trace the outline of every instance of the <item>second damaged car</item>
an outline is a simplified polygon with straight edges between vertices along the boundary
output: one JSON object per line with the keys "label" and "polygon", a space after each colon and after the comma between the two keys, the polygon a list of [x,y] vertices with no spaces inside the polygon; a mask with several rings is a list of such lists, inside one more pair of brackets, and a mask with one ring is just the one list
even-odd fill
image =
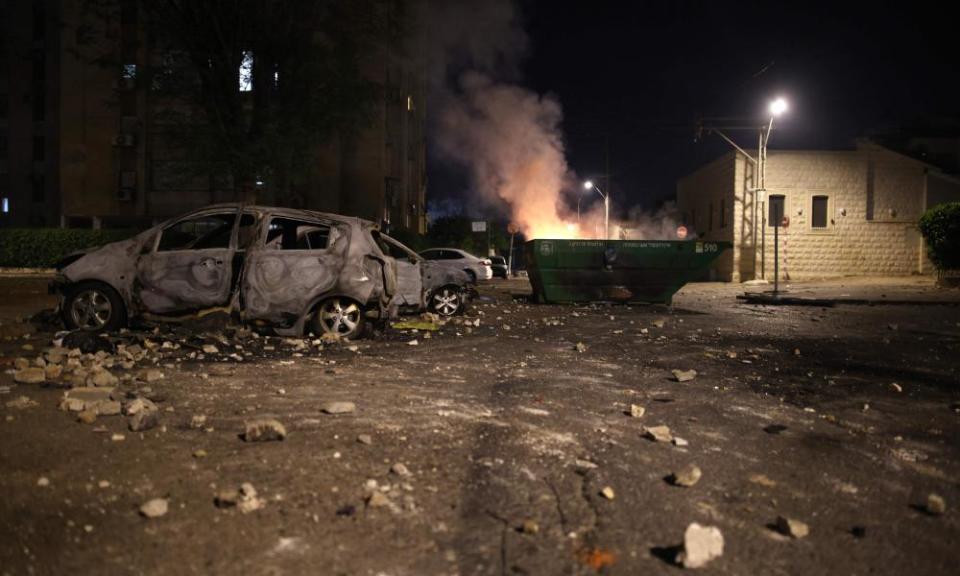
{"label": "second damaged car", "polygon": [[132,319],[175,319],[207,309],[224,308],[242,319],[268,325],[280,335],[331,334],[350,339],[361,334],[367,317],[390,318],[402,310],[429,310],[445,316],[461,312],[472,291],[468,276],[462,272],[430,265],[397,241],[380,232],[374,223],[353,217],[302,210],[222,203],[169,220],[130,239],[68,256],[57,265],[58,274],[51,288],[61,294],[60,311],[66,328],[108,332],[123,327]]}

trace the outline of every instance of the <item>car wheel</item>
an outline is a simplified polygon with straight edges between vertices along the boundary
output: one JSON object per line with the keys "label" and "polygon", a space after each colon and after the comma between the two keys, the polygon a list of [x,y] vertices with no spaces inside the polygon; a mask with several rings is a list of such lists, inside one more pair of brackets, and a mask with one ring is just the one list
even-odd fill
{"label": "car wheel", "polygon": [[454,286],[444,286],[433,293],[430,300],[430,306],[431,310],[441,316],[453,316],[462,310],[464,300],[460,289]]}
{"label": "car wheel", "polygon": [[126,324],[126,310],[122,298],[111,286],[97,282],[84,282],[69,289],[65,296],[63,308],[63,317],[65,326],[71,330],[83,330],[93,332],[102,332],[118,330]]}
{"label": "car wheel", "polygon": [[322,302],[315,314],[313,320],[313,329],[318,333],[334,335],[347,339],[354,339],[361,335],[364,325],[364,314],[362,306],[350,299],[339,297],[333,297]]}

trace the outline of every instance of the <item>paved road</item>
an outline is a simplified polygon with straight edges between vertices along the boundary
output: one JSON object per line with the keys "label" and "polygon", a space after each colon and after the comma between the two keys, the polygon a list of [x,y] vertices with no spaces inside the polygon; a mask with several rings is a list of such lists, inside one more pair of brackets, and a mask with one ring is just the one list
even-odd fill
{"label": "paved road", "polygon": [[[393,331],[350,347],[331,345],[296,350],[289,341],[244,342],[245,361],[219,360],[184,359],[183,350],[159,350],[164,381],[123,384],[158,401],[162,425],[143,433],[129,432],[122,416],[104,417],[85,425],[56,408],[62,389],[15,385],[0,401],[0,573],[151,574],[670,574],[679,570],[671,561],[689,522],[719,527],[725,539],[724,555],[709,564],[707,574],[955,574],[960,561],[960,461],[960,388],[960,307],[892,306],[817,308],[756,307],[736,302],[736,285],[691,285],[677,296],[674,308],[530,305],[513,295],[529,290],[521,281],[491,283],[482,290],[492,301],[476,305],[459,325],[449,324],[431,338]],[[238,438],[246,420],[263,415],[276,416],[290,433],[284,442],[246,443]],[[266,506],[249,514],[213,505],[218,490],[252,482]],[[769,528],[780,514],[808,523],[811,535],[795,541]],[[673,487],[664,477],[690,462],[702,468],[703,478],[692,488]],[[0,343],[5,360],[45,345],[49,335]],[[642,427],[664,424],[688,446],[654,442],[642,437]],[[150,521],[136,512],[143,501],[168,498],[170,511]],[[353,414],[323,415],[320,407],[334,399],[357,403]],[[928,515],[920,506],[933,491],[948,503],[944,516]],[[693,381],[673,382],[672,369],[696,369]],[[23,409],[3,405],[22,394],[39,404]],[[628,416],[631,403],[647,409],[642,419]],[[410,469],[410,477],[390,472],[398,461]],[[374,485],[387,499],[368,500]],[[190,426],[196,415],[207,416],[203,426]],[[12,386],[12,376],[4,373],[0,385]]]}

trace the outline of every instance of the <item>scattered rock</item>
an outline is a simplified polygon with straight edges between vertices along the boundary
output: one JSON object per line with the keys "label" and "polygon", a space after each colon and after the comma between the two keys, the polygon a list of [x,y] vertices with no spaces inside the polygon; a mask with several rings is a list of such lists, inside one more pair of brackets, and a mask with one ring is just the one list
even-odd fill
{"label": "scattered rock", "polygon": [[29,384],[36,384],[45,382],[46,378],[45,369],[38,367],[27,367],[16,371],[14,374],[14,381],[18,383]]}
{"label": "scattered rock", "polygon": [[665,322],[663,319],[653,320],[652,325],[658,328],[662,328],[665,326]]}
{"label": "scattered rock", "polygon": [[614,500],[615,496],[615,492],[611,486],[605,486],[600,492],[601,495],[608,500]]}
{"label": "scattered rock", "polygon": [[68,334],[63,338],[62,347],[69,349],[79,349],[80,353],[87,354],[94,354],[101,351],[112,354],[116,351],[116,348],[110,340],[98,334],[81,330],[77,330]]}
{"label": "scattered rock", "polygon": [[92,424],[96,422],[97,416],[97,411],[92,409],[86,409],[78,413],[77,418],[78,422],[86,424]]}
{"label": "scattered rock", "polygon": [[192,454],[193,458],[199,459],[207,457],[208,453],[203,449],[196,449]]}
{"label": "scattered rock", "polygon": [[162,371],[154,369],[149,369],[151,370],[146,370],[141,373],[141,378],[145,381],[149,383],[155,382],[159,380],[163,380],[165,378],[165,374]]}
{"label": "scattered rock", "polygon": [[797,539],[806,537],[809,533],[809,528],[807,524],[801,521],[783,516],[778,516],[775,524],[777,531],[784,535]]}
{"label": "scattered rock", "polygon": [[126,403],[123,408],[123,412],[125,415],[132,416],[142,412],[156,412],[159,410],[155,403],[146,398],[138,397]]}
{"label": "scattered rock", "polygon": [[201,347],[204,354],[218,354],[219,350],[216,345],[209,344],[205,344]]}
{"label": "scattered rock", "polygon": [[685,531],[683,549],[679,552],[676,561],[687,568],[701,568],[714,559],[723,555],[724,541],[720,528],[709,526],[702,526],[697,523],[691,523]]}
{"label": "scattered rock", "polygon": [[673,438],[672,434],[668,426],[660,425],[661,426],[645,427],[643,429],[643,433],[644,437],[657,442],[670,442]]}
{"label": "scattered rock", "polygon": [[409,341],[406,343],[410,346],[417,346],[419,345],[419,341],[416,339],[414,339]]}
{"label": "scattered rock", "polygon": [[280,441],[284,440],[287,434],[285,427],[278,420],[266,418],[258,418],[245,423],[245,431],[243,437],[246,442],[269,441]]}
{"label": "scattered rock", "polygon": [[755,474],[750,476],[749,481],[755,484],[767,487],[776,487],[777,483],[764,474]]}
{"label": "scattered rock", "polygon": [[38,403],[26,396],[21,395],[15,399],[6,402],[5,406],[9,408],[20,409],[25,409],[34,407],[38,405]]}
{"label": "scattered rock", "polygon": [[526,519],[519,528],[522,533],[533,535],[539,533],[539,527],[538,523],[530,519]]}
{"label": "scattered rock", "polygon": [[47,487],[50,485],[50,481],[47,477],[43,476],[42,476],[38,478],[37,482],[37,486],[40,487]]}
{"label": "scattered rock", "polygon": [[91,384],[96,387],[101,387],[116,386],[120,380],[114,375],[106,370],[102,370],[95,373],[91,378]]}
{"label": "scattered rock", "polygon": [[693,380],[697,375],[696,370],[683,370],[675,369],[671,371],[671,372],[676,382],[684,382]]}
{"label": "scattered rock", "polygon": [[159,424],[159,419],[158,412],[154,411],[140,411],[133,415],[128,422],[129,431],[138,432],[146,431],[155,427]]}
{"label": "scattered rock", "polygon": [[597,469],[598,465],[588,460],[582,459],[576,459],[574,464],[576,471],[580,474],[584,474],[590,471],[590,470]]}
{"label": "scattered rock", "polygon": [[372,438],[370,435],[364,434],[359,434],[357,437],[357,441],[362,444],[367,445],[371,445],[372,443]]}
{"label": "scattered rock", "polygon": [[944,499],[940,495],[933,493],[929,493],[925,506],[926,512],[932,515],[939,516],[946,512],[946,504]]}
{"label": "scattered rock", "polygon": [[60,410],[74,411],[79,412],[88,409],[92,409],[96,410],[100,404],[112,402],[113,388],[81,387],[68,390],[64,393],[64,398],[60,405]]}
{"label": "scattered rock", "polygon": [[694,464],[689,464],[674,473],[670,477],[670,481],[673,485],[685,487],[692,487],[699,481],[702,475],[702,472],[700,468]]}
{"label": "scattered rock", "polygon": [[265,501],[258,497],[257,492],[253,485],[248,482],[242,483],[239,489],[228,489],[220,491],[213,501],[218,508],[225,508],[236,507],[242,513],[246,514],[265,507]]}
{"label": "scattered rock", "polygon": [[581,342],[577,342],[574,348],[578,353],[582,353],[586,352],[587,348],[587,346]]}
{"label": "scattered rock", "polygon": [[903,391],[902,386],[896,383],[891,383],[888,387],[891,391],[899,393]]}
{"label": "scattered rock", "polygon": [[412,476],[412,474],[404,463],[396,463],[390,469],[391,473],[404,477]]}
{"label": "scattered rock", "polygon": [[636,418],[640,418],[644,416],[645,412],[645,407],[631,403],[629,412],[631,417]]}
{"label": "scattered rock", "polygon": [[147,502],[140,506],[140,514],[148,518],[154,518],[161,517],[167,514],[169,506],[167,500],[162,498],[155,498]]}
{"label": "scattered rock", "polygon": [[380,491],[372,491],[366,499],[366,506],[369,508],[378,508],[388,506],[391,504],[389,498]]}
{"label": "scattered rock", "polygon": [[321,409],[321,411],[327,414],[338,414],[353,413],[356,408],[354,402],[338,401],[326,403]]}
{"label": "scattered rock", "polygon": [[675,436],[672,440],[673,445],[677,446],[678,447],[685,447],[689,445],[689,443],[686,439],[679,437]]}
{"label": "scattered rock", "polygon": [[59,379],[63,372],[63,367],[58,364],[48,364],[44,369],[46,379],[47,381]]}

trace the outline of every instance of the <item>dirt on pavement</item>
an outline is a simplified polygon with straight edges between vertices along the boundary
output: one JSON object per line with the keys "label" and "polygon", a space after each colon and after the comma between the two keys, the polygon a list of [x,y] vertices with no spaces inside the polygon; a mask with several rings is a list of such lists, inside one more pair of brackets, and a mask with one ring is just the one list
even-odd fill
{"label": "dirt on pavement", "polygon": [[[256,354],[221,341],[217,353],[187,355],[158,332],[148,365],[111,368],[129,397],[147,397],[157,404],[158,426],[139,432],[130,431],[127,416],[99,416],[89,424],[59,407],[65,391],[60,385],[14,384],[14,358],[35,359],[55,336],[21,324],[11,328],[9,311],[21,310],[24,317],[50,303],[39,280],[0,280],[0,291],[8,293],[0,352],[0,574],[669,574],[683,569],[674,562],[690,523],[719,527],[724,539],[723,555],[707,563],[706,574],[955,574],[960,561],[960,306],[765,307],[738,302],[739,285],[691,284],[675,298],[673,307],[528,304],[529,285],[522,280],[488,282],[467,314],[430,333],[392,330],[353,344],[259,338]],[[244,442],[245,423],[259,417],[277,419],[287,431],[283,441]],[[797,539],[777,531],[778,516],[806,523],[810,534]],[[703,472],[698,482],[687,488],[669,477],[692,463]],[[167,513],[149,519],[139,509],[152,498],[167,501]],[[668,426],[674,442],[657,442],[644,435],[645,427]],[[353,402],[354,411],[329,414],[322,410],[332,401]],[[141,379],[146,366],[163,372],[163,379],[146,382]],[[246,482],[257,490],[252,500],[235,493]],[[695,377],[678,383],[673,370],[696,370]],[[944,513],[928,504],[931,493],[943,498]]]}

